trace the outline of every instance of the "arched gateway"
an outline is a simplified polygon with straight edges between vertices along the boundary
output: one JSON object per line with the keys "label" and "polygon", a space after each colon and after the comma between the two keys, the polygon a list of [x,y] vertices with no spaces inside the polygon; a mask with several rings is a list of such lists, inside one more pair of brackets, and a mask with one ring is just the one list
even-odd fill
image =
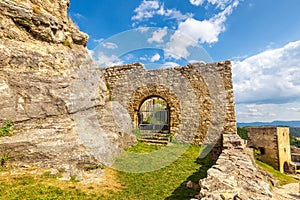
{"label": "arched gateway", "polygon": [[222,62],[206,64],[202,63],[197,63],[182,67],[165,68],[152,70],[147,71],[143,65],[139,63],[127,65],[104,68],[104,75],[110,96],[109,100],[118,101],[128,112],[131,117],[133,126],[143,131],[164,131],[168,132],[174,136],[176,140],[192,143],[201,143],[205,140],[213,141],[220,139],[221,133],[229,133],[236,132],[236,124],[231,73],[231,63],[228,61]]}
{"label": "arched gateway", "polygon": [[138,123],[137,125],[140,131],[152,132],[156,133],[165,132],[169,133],[169,107],[166,101],[160,97],[154,96],[155,97],[150,97],[143,101],[143,102],[140,106],[138,112]]}
{"label": "arched gateway", "polygon": [[[159,85],[152,84],[148,84],[148,85],[137,88],[132,94],[130,99],[129,112],[133,121],[134,128],[138,128],[143,131],[148,130],[152,128],[153,131],[160,132],[159,128],[165,129],[161,131],[167,131],[171,133],[171,134],[175,134],[175,130],[179,129],[180,121],[180,105],[179,101],[176,96],[163,86]],[[150,120],[149,115],[150,113],[154,119]],[[143,121],[141,118],[143,114]],[[159,120],[160,121],[156,121],[155,118]],[[152,123],[148,125],[147,123]]]}

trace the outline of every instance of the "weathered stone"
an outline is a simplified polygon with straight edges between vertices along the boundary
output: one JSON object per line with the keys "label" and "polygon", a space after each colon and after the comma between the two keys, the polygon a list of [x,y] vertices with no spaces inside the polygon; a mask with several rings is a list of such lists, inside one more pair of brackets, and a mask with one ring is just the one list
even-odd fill
{"label": "weathered stone", "polygon": [[300,164],[300,148],[298,148],[295,146],[291,146],[291,151],[292,161],[297,162],[299,162]]}
{"label": "weathered stone", "polygon": [[256,149],[260,151],[260,155],[256,155],[258,159],[266,163],[283,173],[296,173],[296,164],[292,163],[290,143],[290,136],[288,127],[250,127],[248,135],[250,139],[249,142],[249,146]]}
{"label": "weathered stone", "polygon": [[[102,70],[92,62],[85,47],[87,40],[87,35],[78,31],[76,27],[68,18],[66,12],[69,5],[69,0],[59,1],[47,0],[43,1],[35,0],[25,0],[19,3],[14,1],[4,0],[0,2],[0,83],[0,127],[6,120],[12,120],[14,124],[14,136],[0,138],[0,153],[8,152],[10,157],[9,162],[19,166],[35,166],[62,169],[66,171],[66,180],[73,174],[80,180],[85,177],[84,170],[93,169],[103,165],[110,165],[115,156],[122,152],[122,148],[126,147],[135,143],[129,116],[117,103],[106,104],[108,97],[106,85],[102,75]],[[106,117],[106,121],[98,120]],[[103,111],[97,113],[96,109]]]}
{"label": "weathered stone", "polygon": [[273,196],[271,191],[271,187],[268,182],[268,178],[257,170],[257,167],[253,159],[253,155],[249,154],[247,149],[242,148],[244,145],[240,138],[235,136],[235,134],[230,135],[223,135],[223,138],[228,138],[223,141],[225,149],[224,148],[222,152],[215,165],[207,171],[208,177],[198,182],[201,188],[200,193],[199,199],[208,199],[213,196],[213,198],[218,199],[272,199]]}
{"label": "weathered stone", "polygon": [[176,67],[172,68],[151,70],[147,71],[143,65],[139,63],[128,65],[110,67],[106,68],[104,76],[109,88],[109,93],[112,99],[121,103],[128,111],[135,127],[138,127],[138,110],[145,99],[154,96],[160,97],[166,101],[169,107],[170,115],[170,132],[177,140],[189,143],[205,144],[216,144],[220,139],[222,133],[228,133],[236,131],[231,75],[231,66],[230,62],[208,63],[210,64],[198,63],[192,64],[182,67]]}
{"label": "weathered stone", "polygon": [[0,11],[2,15],[10,19],[9,24],[5,24],[5,27],[9,26],[13,27],[13,23],[24,30],[24,32],[17,31],[15,26],[14,31],[9,30],[15,34],[11,35],[5,35],[6,37],[20,40],[24,42],[24,37],[28,39],[32,37],[38,40],[55,43],[61,43],[65,45],[70,45],[73,43],[80,45],[86,46],[88,38],[86,34],[78,31],[74,24],[70,22],[66,15],[67,9],[69,6],[69,1],[53,2],[46,1],[42,3],[39,1],[31,0],[33,1],[23,1],[19,3],[12,1],[8,0],[4,0],[0,2]]}

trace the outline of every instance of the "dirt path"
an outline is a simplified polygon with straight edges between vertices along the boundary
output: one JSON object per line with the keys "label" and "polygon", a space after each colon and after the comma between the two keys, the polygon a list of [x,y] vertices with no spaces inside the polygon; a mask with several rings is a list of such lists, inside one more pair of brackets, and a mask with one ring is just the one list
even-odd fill
{"label": "dirt path", "polygon": [[278,200],[299,200],[300,198],[300,183],[292,183],[279,187],[281,188],[275,188],[273,192],[274,192],[275,198]]}

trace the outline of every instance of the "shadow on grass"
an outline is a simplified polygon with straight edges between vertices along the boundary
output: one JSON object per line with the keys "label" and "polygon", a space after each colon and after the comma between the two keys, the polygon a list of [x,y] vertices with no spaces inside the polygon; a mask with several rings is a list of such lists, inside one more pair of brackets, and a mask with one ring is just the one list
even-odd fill
{"label": "shadow on grass", "polygon": [[193,183],[198,183],[200,179],[206,178],[207,176],[207,170],[214,164],[212,158],[212,154],[210,153],[204,158],[203,159],[197,158],[195,162],[201,166],[198,171],[194,173],[190,176],[183,182],[181,183],[179,187],[174,190],[171,196],[167,197],[166,200],[179,200],[190,199],[195,197],[195,195],[198,195],[200,191],[200,189],[188,188],[186,186],[187,182],[190,181],[195,182]]}

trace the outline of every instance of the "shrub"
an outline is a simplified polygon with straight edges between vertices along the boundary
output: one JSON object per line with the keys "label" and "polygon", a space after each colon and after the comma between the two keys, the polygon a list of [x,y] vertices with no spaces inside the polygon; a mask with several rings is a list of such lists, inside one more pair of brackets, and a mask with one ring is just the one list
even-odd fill
{"label": "shrub", "polygon": [[9,120],[9,121],[4,122],[3,127],[0,127],[0,137],[10,136],[14,134],[12,133],[13,129],[13,122]]}

